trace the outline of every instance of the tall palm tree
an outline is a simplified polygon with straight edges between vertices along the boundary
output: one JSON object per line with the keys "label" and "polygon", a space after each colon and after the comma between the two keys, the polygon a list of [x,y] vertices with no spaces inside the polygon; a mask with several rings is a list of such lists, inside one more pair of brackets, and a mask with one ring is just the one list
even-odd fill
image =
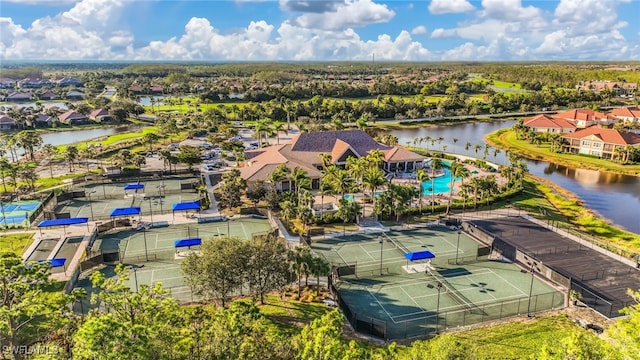
{"label": "tall palm tree", "polygon": [[34,151],[42,145],[42,139],[40,135],[36,131],[32,130],[24,130],[16,133],[16,145],[22,147],[25,151],[31,161],[35,161]]}
{"label": "tall palm tree", "polygon": [[422,204],[422,200],[424,192],[424,183],[429,180],[429,176],[426,170],[422,168],[416,171],[416,180],[418,181],[419,187],[419,202],[420,214],[421,216],[423,211]]}
{"label": "tall palm tree", "polygon": [[69,163],[70,171],[71,172],[73,172],[74,164],[74,163],[77,159],[79,154],[78,148],[74,145],[68,145],[65,150],[64,156],[65,160]]}
{"label": "tall palm tree", "polygon": [[355,182],[354,179],[349,171],[340,168],[336,168],[337,170],[333,176],[330,183],[332,187],[336,193],[340,194],[342,200],[345,194],[352,192],[355,186]]}
{"label": "tall palm tree", "polygon": [[7,159],[3,157],[4,158],[0,158],[0,176],[2,180],[2,182],[4,193],[8,192],[7,191],[5,177],[9,172],[11,167],[14,166]]}
{"label": "tall palm tree", "polygon": [[[373,167],[373,166],[366,169],[363,175],[362,182],[364,186],[368,188],[371,192],[372,204],[372,210],[375,206],[376,198],[375,194],[376,190],[382,186],[387,183],[387,179],[385,178],[384,173],[379,167]],[[366,213],[366,208],[363,207],[363,209]]]}
{"label": "tall palm tree", "polygon": [[471,142],[467,142],[465,145],[465,151],[467,154],[468,156],[469,150],[472,146]]}
{"label": "tall palm tree", "polygon": [[457,163],[453,163],[451,167],[451,176],[450,193],[448,201],[447,209],[446,213],[449,214],[451,206],[454,189],[455,182],[457,178],[461,178],[461,182],[466,178],[470,176],[470,172],[464,165]]}
{"label": "tall palm tree", "polygon": [[454,149],[453,152],[456,153],[456,145],[459,140],[458,138],[453,138],[452,140],[454,145]]}
{"label": "tall palm tree", "polygon": [[279,144],[279,133],[281,132],[285,132],[283,133],[288,134],[288,131],[284,127],[285,124],[281,122],[277,121],[273,123],[273,127],[272,130],[276,133],[277,141],[278,146]]}
{"label": "tall palm tree", "polygon": [[438,158],[432,158],[431,163],[430,161],[431,172],[432,190],[431,188],[432,196],[432,213],[435,213],[435,180],[437,171],[443,168],[444,164],[442,160]]}
{"label": "tall palm tree", "polygon": [[311,180],[308,176],[307,171],[296,166],[291,172],[289,176],[291,181],[295,184],[295,194],[297,195],[300,191],[300,189],[305,188],[310,188]]}
{"label": "tall palm tree", "polygon": [[53,178],[53,173],[52,168],[53,162],[53,158],[57,155],[59,151],[57,147],[56,147],[51,144],[45,144],[43,147],[43,152],[44,154],[47,158],[50,169],[50,178]]}

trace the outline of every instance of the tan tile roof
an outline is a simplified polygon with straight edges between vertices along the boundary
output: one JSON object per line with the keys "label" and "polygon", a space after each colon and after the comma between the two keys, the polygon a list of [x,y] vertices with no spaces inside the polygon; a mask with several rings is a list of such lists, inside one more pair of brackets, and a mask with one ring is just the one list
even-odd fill
{"label": "tan tile roof", "polygon": [[625,146],[628,145],[633,145],[640,144],[640,135],[632,133],[622,133],[614,129],[604,128],[597,126],[592,126],[572,133],[563,135],[562,138],[575,139],[581,139],[593,135],[598,137],[605,143]]}
{"label": "tan tile roof", "polygon": [[426,157],[413,152],[401,147],[393,147],[392,149],[385,151],[385,161],[389,162],[406,161],[418,161],[426,159]]}

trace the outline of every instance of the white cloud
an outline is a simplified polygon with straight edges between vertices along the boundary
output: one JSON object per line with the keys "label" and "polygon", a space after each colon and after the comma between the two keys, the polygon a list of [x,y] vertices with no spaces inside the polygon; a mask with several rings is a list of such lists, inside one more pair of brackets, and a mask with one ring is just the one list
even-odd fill
{"label": "white cloud", "polygon": [[415,35],[426,34],[427,32],[426,26],[420,25],[412,29],[411,34]]}
{"label": "white cloud", "polygon": [[432,0],[428,8],[430,13],[435,14],[460,13],[468,12],[475,9],[473,5],[466,0]]}
{"label": "white cloud", "polygon": [[299,27],[311,29],[336,30],[342,30],[354,27],[361,27],[375,23],[384,23],[389,21],[395,16],[395,12],[387,7],[387,5],[375,3],[371,0],[347,0],[343,3],[337,4],[329,10],[322,12],[308,12],[294,19],[293,23]]}
{"label": "white cloud", "polygon": [[[2,43],[1,57],[11,59],[116,59],[131,56],[129,47],[133,41],[133,37],[127,30],[120,28],[113,28],[125,3],[118,0],[105,1],[97,0],[83,0],[75,5],[69,10],[53,17],[45,17],[35,20],[27,29],[15,23],[9,18],[4,18],[0,21],[2,32],[0,39]],[[112,53],[112,46],[120,49],[118,53]]]}

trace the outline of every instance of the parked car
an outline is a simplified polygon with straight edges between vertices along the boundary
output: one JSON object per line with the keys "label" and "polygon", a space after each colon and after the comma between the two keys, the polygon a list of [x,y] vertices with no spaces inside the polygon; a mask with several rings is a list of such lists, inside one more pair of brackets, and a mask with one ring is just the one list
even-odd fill
{"label": "parked car", "polygon": [[202,167],[203,170],[206,171],[211,171],[215,170],[220,166],[216,166],[213,164],[204,164]]}
{"label": "parked car", "polygon": [[205,149],[210,149],[214,146],[212,144],[204,142],[200,146]]}

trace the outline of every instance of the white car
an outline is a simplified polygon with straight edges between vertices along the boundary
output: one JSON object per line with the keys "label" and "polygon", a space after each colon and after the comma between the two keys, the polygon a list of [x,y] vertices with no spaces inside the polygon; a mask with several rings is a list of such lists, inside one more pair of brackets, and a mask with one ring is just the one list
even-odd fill
{"label": "white car", "polygon": [[217,167],[212,164],[204,164],[202,167],[203,170],[206,171],[213,171],[217,169]]}

